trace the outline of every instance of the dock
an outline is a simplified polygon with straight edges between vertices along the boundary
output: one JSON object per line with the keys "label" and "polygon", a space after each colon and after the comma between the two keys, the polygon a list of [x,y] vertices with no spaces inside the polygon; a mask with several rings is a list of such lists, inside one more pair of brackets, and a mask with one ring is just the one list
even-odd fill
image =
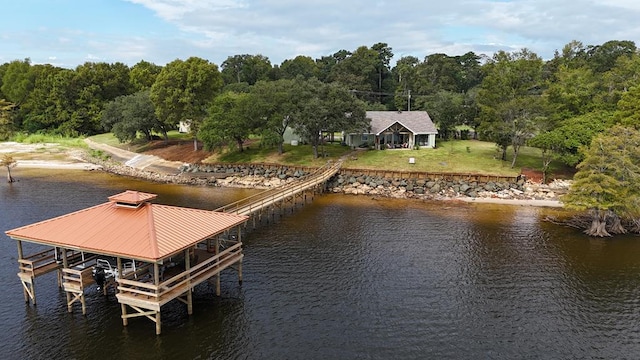
{"label": "dock", "polygon": [[[122,323],[127,326],[131,318],[144,317],[155,323],[156,334],[161,334],[161,307],[175,299],[185,304],[189,315],[193,312],[192,292],[195,286],[213,280],[217,297],[221,294],[220,273],[230,268],[238,273],[238,284],[242,284],[242,233],[251,218],[254,226],[264,217],[273,216],[278,208],[282,213],[289,203],[293,212],[298,201],[306,203],[308,198],[325,191],[326,182],[340,170],[342,161],[330,163],[314,172],[278,188],[268,190],[227,205],[213,211],[175,207],[150,203],[157,195],[129,190],[110,197],[107,203],[22,227],[6,231],[7,235],[17,241],[18,250],[18,277],[22,285],[25,302],[36,304],[36,277],[57,271],[57,285],[66,292],[66,306],[70,313],[79,305],[84,316],[86,312],[86,290],[98,286],[106,296],[108,287],[113,289],[121,309]],[[23,253],[23,241],[44,245],[48,250],[29,255]],[[103,278],[95,274],[99,267]]]}

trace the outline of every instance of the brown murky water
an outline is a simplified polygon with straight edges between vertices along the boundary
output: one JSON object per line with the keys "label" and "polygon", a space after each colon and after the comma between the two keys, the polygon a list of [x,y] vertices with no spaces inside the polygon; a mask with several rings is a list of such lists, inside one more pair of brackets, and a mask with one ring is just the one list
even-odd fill
{"label": "brown murky water", "polygon": [[[4,289],[0,295],[0,359],[66,358],[71,359],[299,359],[394,359],[635,358],[640,354],[640,240],[633,236],[610,239],[591,239],[574,230],[542,222],[543,215],[559,210],[491,205],[466,205],[325,195],[270,224],[264,224],[245,235],[244,283],[240,287],[233,271],[223,278],[221,298],[205,285],[196,288],[194,313],[190,318],[183,303],[170,303],[163,308],[163,334],[156,337],[153,324],[145,319],[133,319],[125,329],[121,324],[119,307],[114,296],[104,297],[92,291],[88,296],[88,314],[67,313],[63,293],[56,287],[54,275],[38,278],[38,307],[24,305],[17,271],[15,242],[3,234],[0,243],[0,279]],[[255,192],[247,190],[152,184],[96,172],[25,170],[15,169],[18,184],[0,183],[0,227],[2,231],[106,201],[107,197],[129,188],[159,194],[158,203],[213,209]]]}

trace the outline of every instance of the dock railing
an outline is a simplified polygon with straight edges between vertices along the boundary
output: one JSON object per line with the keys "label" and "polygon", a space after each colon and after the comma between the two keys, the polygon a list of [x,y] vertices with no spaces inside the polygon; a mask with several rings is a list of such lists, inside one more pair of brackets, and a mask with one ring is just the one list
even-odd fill
{"label": "dock railing", "polygon": [[[60,258],[56,259],[54,248],[30,255],[18,260],[20,273],[18,274],[21,278],[26,276],[33,278],[62,268],[62,260]],[[80,251],[67,251],[67,259],[69,267],[73,267],[81,263],[90,261],[91,255],[84,256]]]}
{"label": "dock railing", "polygon": [[218,273],[224,269],[240,261],[243,257],[241,243],[237,243],[200,263],[156,285],[152,283],[134,279],[131,275],[118,279],[118,290],[117,297],[121,303],[134,304],[159,311],[160,307],[169,301],[178,297],[186,292],[188,288],[191,288],[205,281]]}
{"label": "dock railing", "polygon": [[340,169],[342,161],[330,163],[312,173],[300,178],[295,181],[280,187],[268,190],[229,204],[215,210],[216,211],[234,213],[240,215],[249,215],[255,212],[272,205],[288,197],[292,197],[301,192],[307,190],[325,182],[337,173]]}

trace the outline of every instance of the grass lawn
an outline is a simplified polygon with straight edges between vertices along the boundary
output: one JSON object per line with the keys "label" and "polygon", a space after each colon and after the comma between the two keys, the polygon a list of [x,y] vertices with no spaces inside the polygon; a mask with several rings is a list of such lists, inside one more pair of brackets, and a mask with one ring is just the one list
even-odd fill
{"label": "grass lawn", "polygon": [[[349,147],[339,145],[338,143],[331,143],[318,148],[318,153],[322,156],[317,159],[313,159],[313,151],[310,145],[301,145],[293,146],[289,144],[284,144],[284,151],[282,155],[277,153],[277,149],[269,148],[261,148],[258,143],[254,143],[242,152],[236,150],[232,150],[217,154],[209,158],[205,162],[215,163],[219,162],[236,163],[264,163],[281,164],[314,167],[319,167],[325,165],[328,160],[337,159],[351,152]],[[323,150],[325,156],[322,158]]]}
{"label": "grass lawn", "polygon": [[[135,152],[144,152],[147,145],[148,141],[144,139],[139,139],[132,142],[126,143],[120,143],[118,139],[111,133],[105,133],[103,134],[95,135],[90,137],[90,139],[96,142],[101,143],[120,148],[126,149],[131,148],[135,148]],[[176,130],[168,131],[168,136],[169,140],[193,141],[190,134],[180,133]]]}
{"label": "grass lawn", "polygon": [[[242,152],[232,149],[215,152],[202,162],[209,163],[264,163],[316,167],[324,166],[328,160],[334,160],[346,155],[345,167],[349,168],[406,171],[464,173],[515,176],[521,173],[522,169],[542,170],[541,152],[538,148],[522,147],[514,168],[510,168],[513,152],[509,148],[507,161],[500,161],[500,153],[494,143],[470,140],[437,141],[437,148],[414,150],[406,149],[384,150],[355,150],[337,143],[329,143],[318,149],[321,154],[324,150],[325,157],[314,159],[311,145],[292,146],[284,143],[284,152],[281,156],[275,148],[260,148],[258,139],[252,139]],[[132,144],[120,144],[112,134],[102,134],[91,137],[92,140],[138,152],[144,152],[147,145],[143,140]],[[551,165],[549,171],[551,177],[570,177],[571,169],[554,160]],[[168,136],[173,140],[179,140],[183,144],[190,144],[192,140],[189,134],[182,134],[172,130]],[[415,164],[409,164],[409,158],[414,158]]]}
{"label": "grass lawn", "polygon": [[[385,169],[401,171],[415,171],[465,173],[500,175],[519,175],[522,168],[542,170],[541,152],[538,148],[525,147],[521,148],[515,167],[511,169],[512,151],[509,152],[507,161],[500,161],[500,153],[494,143],[471,140],[455,140],[453,141],[438,141],[436,149],[407,150],[403,149],[376,151],[372,150],[366,151],[358,151],[356,155],[357,160],[347,160],[345,167],[369,169]],[[553,162],[550,173],[567,171],[563,165],[558,162]],[[409,164],[409,158],[414,158],[415,164]]]}

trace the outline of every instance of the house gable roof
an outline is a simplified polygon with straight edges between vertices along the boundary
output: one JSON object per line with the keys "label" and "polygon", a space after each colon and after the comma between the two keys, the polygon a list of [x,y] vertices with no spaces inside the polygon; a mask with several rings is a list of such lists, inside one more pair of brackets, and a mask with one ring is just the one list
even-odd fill
{"label": "house gable roof", "polygon": [[367,111],[366,116],[371,119],[371,133],[378,135],[397,122],[415,134],[437,134],[437,130],[429,115],[426,111],[410,111],[406,112],[394,111]]}
{"label": "house gable roof", "polygon": [[156,194],[151,194],[128,191],[109,198],[109,202],[11,230],[6,231],[7,235],[17,240],[22,240],[94,253],[155,262],[165,258],[247,221],[248,217],[234,214],[165,205],[153,204],[144,199],[154,199]]}

